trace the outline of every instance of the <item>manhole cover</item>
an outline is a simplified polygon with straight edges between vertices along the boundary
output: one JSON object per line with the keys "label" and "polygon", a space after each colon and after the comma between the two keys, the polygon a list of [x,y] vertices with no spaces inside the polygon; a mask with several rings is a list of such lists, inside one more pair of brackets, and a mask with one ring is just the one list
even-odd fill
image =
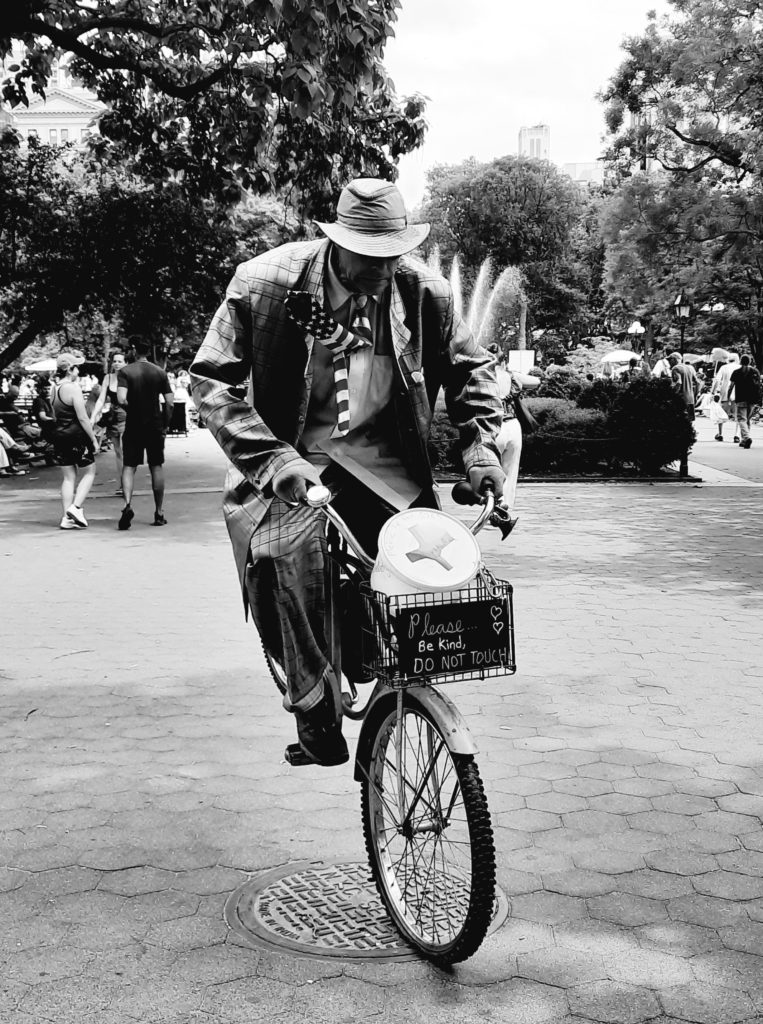
{"label": "manhole cover", "polygon": [[[390,921],[379,898],[366,863],[350,863],[299,862],[283,866],[255,877],[232,893],[226,904],[225,915],[229,927],[249,945],[299,953],[305,956],[365,960],[387,959],[412,960],[418,957],[403,940]],[[508,914],[508,902],[499,890],[490,931],[501,925]]]}

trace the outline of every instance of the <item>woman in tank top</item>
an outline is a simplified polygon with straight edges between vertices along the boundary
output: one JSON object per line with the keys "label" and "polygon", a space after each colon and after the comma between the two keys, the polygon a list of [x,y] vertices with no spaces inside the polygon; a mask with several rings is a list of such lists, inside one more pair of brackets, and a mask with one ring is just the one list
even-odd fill
{"label": "woman in tank top", "polygon": [[[77,353],[61,353],[57,359],[57,365],[52,394],[52,404],[56,419],[54,443],[57,458],[62,471],[61,495],[63,508],[63,515],[60,525],[60,529],[84,529],[89,525],[82,509],[95,477],[95,455],[98,449],[98,443],[85,407],[85,402],[78,381],[79,365],[84,359]],[[82,476],[77,480],[77,468],[83,469]]]}
{"label": "woman in tank top", "polygon": [[113,351],[111,355],[110,371],[104,376],[100,394],[92,415],[93,426],[100,425],[105,428],[105,436],[112,444],[116,461],[117,475],[117,488],[114,494],[123,495],[121,484],[123,462],[122,445],[122,437],[124,433],[126,417],[126,410],[117,403],[118,372],[125,366],[126,361],[122,351]]}

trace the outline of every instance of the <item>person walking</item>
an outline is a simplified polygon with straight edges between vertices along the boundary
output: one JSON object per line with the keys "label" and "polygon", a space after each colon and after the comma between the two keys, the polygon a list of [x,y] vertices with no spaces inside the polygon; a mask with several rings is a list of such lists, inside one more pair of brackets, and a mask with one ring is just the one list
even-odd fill
{"label": "person walking", "polygon": [[729,416],[724,409],[720,398],[720,394],[715,393],[712,397],[709,407],[708,414],[710,421],[716,428],[716,434],[713,436],[716,441],[723,441],[723,424],[729,421]]}
{"label": "person walking", "polygon": [[[502,501],[511,516],[515,503],[523,440],[522,424],[518,418],[515,399],[519,399],[523,388],[532,389],[540,385],[540,378],[509,369],[507,359],[499,357],[496,370],[496,374],[503,405],[503,421],[496,443],[501,455],[501,466],[505,476]],[[512,530],[517,521],[512,517],[510,523]],[[493,352],[492,345],[488,350]]]}
{"label": "person walking", "polygon": [[733,401],[729,397],[730,382],[732,374],[739,368],[740,363],[739,354],[733,350],[728,353],[727,362],[720,367],[714,377],[711,387],[711,395],[719,394],[722,405],[730,420],[735,423],[734,443],[738,443],[740,439],[736,426],[736,413]]}
{"label": "person walking", "polygon": [[[88,528],[83,506],[94,481],[96,472],[95,457],[98,450],[98,442],[86,410],[85,401],[78,382],[79,366],[85,359],[79,352],[60,353],[57,358],[55,375],[56,379],[52,394],[52,406],[55,417],[54,448],[62,473],[61,495],[63,510],[60,528],[67,530]],[[76,473],[80,468],[83,472],[79,480]]]}
{"label": "person walking", "polygon": [[754,410],[761,402],[761,381],[759,372],[751,363],[750,357],[745,355],[741,357],[741,365],[730,375],[729,400],[734,402],[737,430],[740,437],[739,447],[746,449],[751,448],[750,421]]}
{"label": "person walking", "polygon": [[118,404],[118,373],[127,364],[123,352],[114,350],[111,355],[109,372],[104,376],[97,402],[93,411],[92,421],[94,426],[103,426],[105,438],[112,443],[116,463],[118,487],[115,494],[123,497],[122,478],[123,461],[122,442],[126,420],[126,410]]}
{"label": "person walking", "polygon": [[[693,366],[682,361],[681,355],[677,352],[672,352],[668,358],[671,371],[672,382],[673,388],[683,403],[688,419],[693,422],[696,416],[695,408],[697,395],[699,390],[699,382]],[[688,475],[688,447],[680,459],[679,470],[679,476],[684,477]]]}
{"label": "person walking", "polygon": [[[117,377],[117,398],[119,405],[126,410],[125,428],[122,443],[123,462],[122,481],[125,503],[118,524],[118,529],[124,531],[130,528],[134,515],[131,504],[137,467],[143,464],[144,454],[149,467],[155,507],[153,526],[163,526],[167,524],[163,508],[165,483],[163,466],[165,435],[171,421],[174,401],[173,394],[166,372],[147,359],[151,348],[149,340],[138,336],[132,340],[137,360],[119,369]],[[164,402],[163,411],[160,405],[160,397]]]}

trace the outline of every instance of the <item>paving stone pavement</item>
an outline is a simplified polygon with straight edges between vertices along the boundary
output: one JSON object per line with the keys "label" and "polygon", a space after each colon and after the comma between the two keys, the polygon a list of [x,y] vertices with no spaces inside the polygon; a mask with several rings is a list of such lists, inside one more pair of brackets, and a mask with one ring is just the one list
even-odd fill
{"label": "paving stone pavement", "polygon": [[[295,861],[363,859],[357,788],[348,769],[291,769],[281,758],[293,730],[269,681],[250,626],[244,624],[219,507],[220,457],[204,431],[170,442],[168,528],[151,529],[149,497],[141,497],[133,530],[117,533],[118,499],[100,496],[88,503],[89,531],[58,531],[55,470],[0,490],[0,581],[3,630],[0,699],[0,1016],[1,1024],[210,1024],[385,1021],[601,1022],[605,1024],[763,1021],[763,768],[761,672],[761,492],[753,486],[528,485],[520,490],[520,525],[504,547],[492,538],[483,545],[493,570],[514,582],[519,670],[514,677],[450,685],[447,692],[467,716],[481,749],[479,759],[495,824],[500,884],[510,901],[510,917],[471,960],[445,973],[424,962],[368,963],[307,959],[246,947],[228,931],[222,912],[228,895],[259,870]],[[98,495],[109,493],[110,455],[100,457]]]}

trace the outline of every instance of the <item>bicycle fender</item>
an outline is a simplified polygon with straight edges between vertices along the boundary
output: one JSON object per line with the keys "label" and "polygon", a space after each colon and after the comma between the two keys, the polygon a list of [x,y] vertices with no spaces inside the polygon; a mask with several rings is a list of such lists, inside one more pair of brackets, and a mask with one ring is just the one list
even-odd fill
{"label": "bicycle fender", "polygon": [[[452,754],[475,755],[479,750],[467,723],[454,703],[438,690],[431,686],[406,687],[404,701],[407,707],[417,706],[428,713],[441,730],[448,749]],[[363,722],[356,749],[354,777],[356,781],[361,781],[369,763],[373,741],[382,722],[389,714],[395,711],[397,696],[394,691],[387,690],[374,700]]]}

